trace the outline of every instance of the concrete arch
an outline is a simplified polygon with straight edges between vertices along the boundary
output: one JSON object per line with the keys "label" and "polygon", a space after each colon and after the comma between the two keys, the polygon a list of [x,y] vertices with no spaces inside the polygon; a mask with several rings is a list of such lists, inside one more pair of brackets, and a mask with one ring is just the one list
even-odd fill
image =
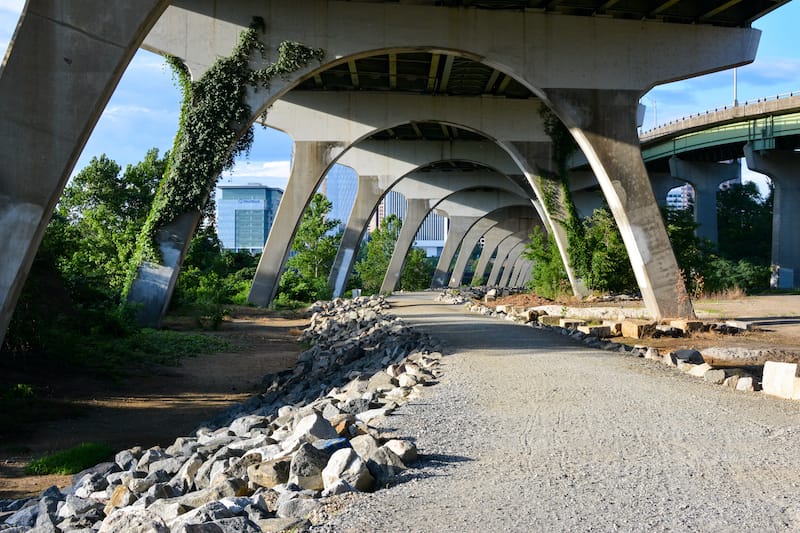
{"label": "concrete arch", "polygon": [[[530,129],[530,122],[525,129],[520,122],[520,114],[515,106],[525,106],[517,102],[499,107],[496,102],[488,101],[476,109],[471,99],[454,97],[433,99],[429,97],[406,97],[389,104],[384,100],[388,95],[362,95],[372,101],[372,106],[360,98],[345,107],[341,105],[341,98],[353,99],[354,95],[329,94],[313,95],[298,92],[275,104],[273,111],[268,117],[267,123],[289,133],[294,138],[295,152],[288,184],[275,218],[274,227],[279,231],[271,231],[264,248],[248,300],[256,305],[268,305],[276,293],[278,280],[287,258],[289,249],[302,213],[327,170],[350,148],[378,131],[412,121],[445,122],[480,134],[491,139],[480,127],[494,123],[496,128],[512,128],[525,138],[531,138],[531,132],[539,139],[544,138],[543,128]],[[349,109],[351,114],[346,118],[323,112],[324,120],[319,120],[320,113],[325,110]],[[468,112],[470,121],[459,121]]]}
{"label": "concrete arch", "polygon": [[401,229],[396,245],[380,290],[381,293],[388,293],[393,291],[396,287],[414,238],[422,222],[429,212],[441,204],[446,202],[442,209],[451,212],[458,212],[460,216],[468,216],[477,217],[488,211],[493,210],[517,201],[519,196],[504,190],[497,188],[493,191],[479,190],[465,190],[454,193],[443,198],[431,200],[418,199],[409,201],[406,218]]}
{"label": "concrete arch", "polygon": [[168,4],[167,0],[149,0],[133,3],[122,0],[88,0],[81,2],[55,3],[42,0],[29,0],[25,5],[0,73],[0,131],[4,140],[0,145],[0,157],[5,162],[0,177],[0,323],[0,344],[3,339],[15,306],[53,210],[69,178],[82,149],[133,55]]}
{"label": "concrete arch", "polygon": [[523,204],[508,206],[488,213],[474,224],[469,230],[462,240],[457,258],[451,274],[442,268],[443,275],[450,275],[447,285],[451,287],[456,287],[461,285],[466,267],[473,250],[481,238],[492,228],[505,220],[511,220],[521,218],[529,218],[534,214],[530,207]]}
{"label": "concrete arch", "polygon": [[[498,170],[495,165],[503,168],[514,169],[495,159],[496,151],[491,149],[491,144],[476,146],[472,143],[450,145],[445,154],[436,150],[418,150],[419,146],[406,151],[409,145],[405,143],[377,144],[384,149],[392,147],[397,149],[381,151],[376,158],[374,153],[363,148],[369,146],[369,142],[365,142],[348,151],[342,158],[360,171],[358,192],[329,278],[329,285],[332,289],[334,296],[340,296],[343,292],[345,284],[352,270],[356,252],[366,229],[368,220],[388,190],[394,187],[404,179],[420,169],[438,161],[430,158],[446,155],[457,161],[466,156],[473,162]],[[495,174],[509,180],[508,185],[514,185],[521,196],[527,195],[520,180],[509,178],[501,171]],[[489,148],[487,155],[481,148]],[[428,145],[437,143],[422,142]],[[473,177],[469,183],[475,183]]]}

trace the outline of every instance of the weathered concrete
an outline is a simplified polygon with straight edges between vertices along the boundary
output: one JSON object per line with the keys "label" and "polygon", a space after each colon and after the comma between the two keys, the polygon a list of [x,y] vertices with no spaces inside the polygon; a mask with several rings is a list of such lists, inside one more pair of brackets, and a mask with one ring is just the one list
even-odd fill
{"label": "weathered concrete", "polygon": [[688,161],[674,156],[669,161],[671,174],[676,178],[691,184],[695,192],[694,219],[698,226],[696,233],[698,237],[707,239],[714,243],[718,243],[717,216],[717,192],[721,183],[741,177],[741,167],[737,161],[730,163]]}
{"label": "weathered concrete", "polygon": [[797,174],[800,169],[800,153],[784,150],[755,151],[749,143],[744,149],[748,168],[769,176],[774,186],[772,244],[772,260],[773,268],[777,267],[777,273],[771,282],[774,287],[787,288],[800,287],[800,214],[800,181]]}
{"label": "weathered concrete", "polygon": [[510,234],[498,244],[495,258],[493,262],[487,282],[487,286],[500,286],[499,280],[504,267],[506,266],[506,262],[511,252],[527,238],[529,231],[530,230],[526,229]]}
{"label": "weathered concrete", "polygon": [[490,229],[502,221],[502,220],[520,218],[530,218],[533,214],[532,209],[524,206],[512,206],[491,212],[473,225],[462,241],[459,253],[450,278],[449,286],[456,287],[461,285],[466,267],[472,253],[476,245],[480,239]]}
{"label": "weathered concrete", "polygon": [[445,286],[447,282],[451,264],[458,247],[467,233],[481,217],[448,216],[449,225],[444,247],[439,257],[432,279],[431,288],[441,288]]}
{"label": "weathered concrete", "polygon": [[[381,287],[381,293],[388,293],[393,291],[397,286],[407,254],[421,224],[428,212],[440,203],[441,199],[431,200],[411,199],[407,199],[408,205],[405,219]],[[444,211],[462,216],[481,216],[488,212],[514,203],[519,201],[520,196],[498,188],[493,191],[471,191],[467,190],[455,193],[447,197],[447,205],[441,205]]]}
{"label": "weathered concrete", "polygon": [[137,319],[140,324],[150,327],[159,327],[169,305],[188,246],[201,218],[201,212],[183,214],[175,221],[158,230],[156,238],[162,258],[161,264],[145,262],[140,266],[128,295],[128,301],[137,305]]}
{"label": "weathered concrete", "polygon": [[481,284],[486,269],[493,255],[502,241],[509,236],[520,230],[529,231],[536,223],[535,219],[529,218],[517,218],[503,221],[488,230],[483,237],[484,241],[482,251],[478,261],[471,281],[471,285],[476,285]]}
{"label": "weathered concrete", "polygon": [[498,285],[500,287],[509,287],[511,278],[514,272],[521,254],[524,251],[525,241],[521,241],[513,248],[512,248],[507,257],[504,265],[502,273],[499,278]]}
{"label": "weathered concrete", "polygon": [[283,195],[265,246],[265,250],[260,259],[255,277],[248,298],[248,302],[264,306],[271,302],[277,290],[280,274],[283,269],[303,211],[309,203],[323,176],[341,152],[342,144],[335,142],[295,141],[292,166],[286,190]]}
{"label": "weathered concrete", "polygon": [[648,310],[654,318],[694,316],[692,306],[680,277],[677,263],[659,211],[642,157],[635,124],[639,92],[629,91],[552,89],[547,91],[557,113],[569,128],[589,161],[601,186],[626,246],[634,272]]}
{"label": "weathered concrete", "polygon": [[89,0],[64,4],[38,0],[29,0],[25,6],[0,72],[0,158],[4,162],[0,174],[0,340],[1,344],[18,298],[54,208],[84,145],[127,65],[143,39],[169,2],[162,0],[146,0],[134,4],[118,0]]}
{"label": "weathered concrete", "polygon": [[[404,195],[406,199],[422,199],[440,201],[446,196],[458,191],[484,186],[488,183],[493,183],[496,188],[507,190],[521,197],[527,196],[526,191],[513,180],[499,173],[487,172],[420,172],[397,178],[393,175],[365,176],[359,178],[359,186],[356,198],[329,276],[329,283],[335,297],[341,296],[355,262],[355,254],[366,230],[368,220],[388,190],[392,189]],[[425,161],[421,166],[433,161]],[[371,170],[375,170],[372,166],[367,166]]]}

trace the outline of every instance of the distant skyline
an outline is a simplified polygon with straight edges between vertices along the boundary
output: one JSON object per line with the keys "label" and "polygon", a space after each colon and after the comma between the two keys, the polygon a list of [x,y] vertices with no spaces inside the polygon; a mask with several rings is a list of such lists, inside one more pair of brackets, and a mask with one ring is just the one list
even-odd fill
{"label": "distant skyline", "polygon": [[[123,166],[140,161],[149,148],[156,147],[163,153],[171,147],[178,121],[180,94],[162,57],[140,49],[135,55],[97,124],[80,157],[73,173],[86,166],[92,157],[105,154]],[[797,25],[800,21],[800,2],[790,2],[755,22],[753,26],[763,31],[755,63],[738,68],[738,102],[800,91],[800,56],[797,45]],[[729,70],[655,87],[641,99],[647,107],[643,129],[696,113],[732,104],[734,96],[733,71]],[[284,188],[289,172],[292,147],[292,140],[285,133],[256,126],[254,144],[249,156],[239,158],[233,171],[223,175],[221,181],[232,183],[258,182],[268,186]],[[6,50],[25,0],[0,0],[0,50]],[[764,184],[763,177],[745,171],[742,176]]]}

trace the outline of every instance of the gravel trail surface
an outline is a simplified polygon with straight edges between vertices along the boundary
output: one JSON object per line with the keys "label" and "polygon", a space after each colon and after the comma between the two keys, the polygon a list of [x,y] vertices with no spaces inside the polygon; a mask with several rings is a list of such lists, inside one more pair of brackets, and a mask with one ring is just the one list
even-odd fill
{"label": "gravel trail surface", "polygon": [[415,442],[424,456],[398,484],[376,493],[357,497],[354,504],[317,531],[438,531],[800,531],[800,403],[768,398],[758,393],[743,393],[708,384],[648,360],[590,349],[553,333],[465,312],[460,306],[434,304],[434,293],[393,296],[393,311],[442,341],[444,377],[418,400],[386,419],[383,426]]}

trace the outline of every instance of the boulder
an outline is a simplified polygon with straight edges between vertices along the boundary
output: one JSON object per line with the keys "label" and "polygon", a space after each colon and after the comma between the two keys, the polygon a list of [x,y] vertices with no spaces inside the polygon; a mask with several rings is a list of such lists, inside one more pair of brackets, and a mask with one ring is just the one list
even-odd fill
{"label": "boulder", "polygon": [[325,487],[322,478],[322,472],[328,462],[330,455],[321,450],[317,449],[310,444],[304,443],[300,447],[291,461],[289,472],[289,483],[293,483],[304,489],[317,490],[321,490]]}
{"label": "boulder", "polygon": [[400,458],[403,463],[407,465],[416,461],[418,457],[417,447],[411,442],[407,440],[395,439],[391,439],[384,444],[383,446],[387,448]]}
{"label": "boulder", "polygon": [[392,479],[404,471],[406,467],[397,455],[388,448],[381,447],[370,456],[367,462],[367,467],[379,486],[382,486],[392,481]]}
{"label": "boulder", "polygon": [[322,472],[322,476],[324,488],[328,491],[334,485],[341,481],[343,481],[361,491],[369,491],[373,489],[375,480],[369,471],[366,464],[356,452],[351,448],[347,448],[336,451],[331,457],[327,465]]}
{"label": "boulder", "polygon": [[286,457],[248,466],[247,471],[249,482],[262,487],[271,488],[278,484],[287,483],[289,478],[289,471],[291,463],[291,458]]}
{"label": "boulder", "polygon": [[764,366],[762,382],[762,388],[765,394],[786,399],[800,399],[800,380],[797,376],[798,372],[798,363],[792,363],[767,361]]}

